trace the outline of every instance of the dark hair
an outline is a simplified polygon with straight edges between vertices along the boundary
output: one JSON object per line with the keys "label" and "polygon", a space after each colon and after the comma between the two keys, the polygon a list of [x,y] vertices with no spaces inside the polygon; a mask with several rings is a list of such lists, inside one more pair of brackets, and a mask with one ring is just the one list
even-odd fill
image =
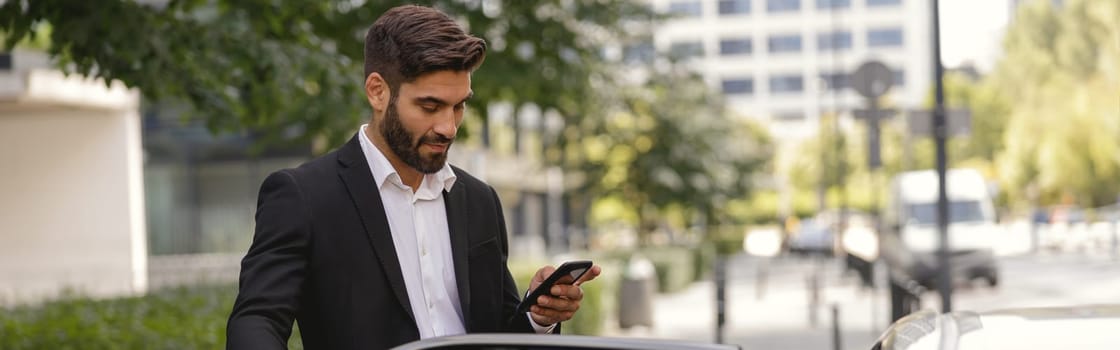
{"label": "dark hair", "polygon": [[373,72],[379,73],[387,81],[394,96],[401,83],[412,81],[424,74],[443,70],[462,71],[473,71],[481,64],[485,57],[486,45],[484,40],[467,34],[456,22],[447,15],[433,8],[413,5],[405,5],[392,8],[383,14],[369,29],[366,35],[364,51],[364,71],[363,82]]}

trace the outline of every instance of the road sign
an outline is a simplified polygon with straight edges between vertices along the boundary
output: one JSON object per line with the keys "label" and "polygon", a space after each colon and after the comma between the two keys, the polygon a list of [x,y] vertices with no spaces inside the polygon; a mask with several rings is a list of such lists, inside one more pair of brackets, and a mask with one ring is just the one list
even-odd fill
{"label": "road sign", "polygon": [[[971,114],[969,109],[948,109],[946,116],[946,126],[947,132],[946,137],[966,135],[970,133],[971,127]],[[932,110],[909,110],[907,118],[908,129],[911,135],[918,136],[926,136],[931,134],[932,122]]]}
{"label": "road sign", "polygon": [[858,120],[868,120],[873,118],[876,120],[880,120],[889,119],[898,114],[898,110],[891,108],[886,109],[858,109],[852,110],[853,117]]}
{"label": "road sign", "polygon": [[881,62],[877,61],[868,61],[859,66],[851,78],[852,87],[862,96],[873,99],[883,95],[889,90],[893,82],[893,74],[889,68]]}

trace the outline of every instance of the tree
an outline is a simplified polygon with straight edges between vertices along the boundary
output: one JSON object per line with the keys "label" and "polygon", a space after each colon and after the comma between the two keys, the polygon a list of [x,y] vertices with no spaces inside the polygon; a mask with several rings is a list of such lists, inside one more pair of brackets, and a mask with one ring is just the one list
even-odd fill
{"label": "tree", "polygon": [[639,222],[639,233],[646,238],[660,222],[658,218],[671,208],[682,208],[687,212],[703,218],[707,224],[715,225],[727,220],[726,203],[730,200],[747,198],[754,186],[754,174],[766,166],[771,150],[770,142],[762,129],[731,120],[722,103],[697,74],[679,69],[673,69],[667,72],[654,72],[643,85],[621,89],[600,99],[607,114],[602,118],[588,118],[576,129],[569,129],[572,133],[592,136],[569,145],[569,161],[580,166],[586,179],[584,191],[604,197],[619,197],[630,206]]}
{"label": "tree", "polygon": [[1036,187],[1043,203],[1057,203],[1062,197],[1074,197],[1079,205],[1098,206],[1115,202],[1120,188],[1120,131],[1120,52],[1120,2],[1072,0],[1055,10],[1048,2],[1040,1],[1021,7],[1005,38],[1005,57],[992,77],[996,86],[1014,102],[1005,135],[1006,148],[1000,155],[999,168],[1007,188],[1016,199],[1028,199],[1027,188]]}
{"label": "tree", "polygon": [[[254,131],[265,143],[299,141],[324,138],[330,146],[339,144],[353,134],[356,122],[368,118],[369,111],[362,94],[363,33],[383,10],[409,1],[173,0],[143,4],[127,0],[37,0],[0,3],[0,25],[7,49],[38,34],[49,36],[47,50],[68,72],[123,82],[140,90],[150,101],[182,101],[215,132]],[[463,1],[434,0],[423,2],[450,12],[490,44],[487,61],[474,77],[474,111],[485,119],[487,103],[500,100],[519,105],[532,102],[546,110],[555,109],[567,118],[578,119],[587,113],[581,101],[594,95],[596,81],[613,68],[599,55],[605,41],[627,37],[631,25],[644,23],[655,17],[647,7],[628,0]]]}

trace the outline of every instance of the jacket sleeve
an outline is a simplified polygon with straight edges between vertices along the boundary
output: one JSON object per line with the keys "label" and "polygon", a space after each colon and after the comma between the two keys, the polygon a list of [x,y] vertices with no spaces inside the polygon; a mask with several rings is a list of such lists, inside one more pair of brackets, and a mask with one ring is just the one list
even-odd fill
{"label": "jacket sleeve", "polygon": [[302,284],[307,274],[308,259],[307,255],[310,233],[310,213],[305,199],[294,177],[286,169],[270,174],[263,183],[259,192],[255,233],[250,248],[242,261],[238,294],[227,325],[227,349],[286,349],[295,317],[298,311]]}
{"label": "jacket sleeve", "polygon": [[[494,202],[498,221],[499,231],[498,239],[500,243],[501,253],[501,257],[503,268],[503,314],[506,315],[508,332],[531,333],[535,332],[526,313],[516,311],[517,306],[526,292],[519,291],[511,273],[508,268],[508,235],[505,223],[504,214],[500,200],[493,188],[489,188]],[[561,328],[559,323],[553,330],[551,334],[560,334]]]}

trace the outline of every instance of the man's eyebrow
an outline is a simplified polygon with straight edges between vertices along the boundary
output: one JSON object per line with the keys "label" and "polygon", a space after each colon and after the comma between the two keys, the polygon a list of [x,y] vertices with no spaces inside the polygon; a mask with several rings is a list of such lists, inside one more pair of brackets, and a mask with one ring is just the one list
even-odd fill
{"label": "man's eyebrow", "polygon": [[[449,105],[450,103],[444,100],[437,97],[431,96],[425,96],[421,97],[414,98],[415,103],[420,104],[426,104],[424,103],[434,104],[440,106]],[[471,99],[474,95],[473,90],[462,100],[458,103],[464,103]]]}

